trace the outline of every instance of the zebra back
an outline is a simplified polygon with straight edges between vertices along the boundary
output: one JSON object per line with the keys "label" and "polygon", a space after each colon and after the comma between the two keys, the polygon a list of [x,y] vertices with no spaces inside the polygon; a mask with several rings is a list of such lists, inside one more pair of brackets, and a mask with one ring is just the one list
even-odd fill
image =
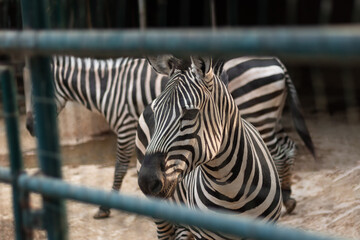
{"label": "zebra back", "polygon": [[[228,60],[224,66],[224,71],[227,76],[229,84],[229,90],[242,113],[242,117],[250,122],[257,128],[272,153],[279,151],[276,149],[283,137],[283,130],[281,125],[282,111],[289,92],[289,103],[294,123],[295,128],[309,150],[315,156],[314,147],[308,130],[301,110],[301,106],[295,88],[285,67],[279,59],[272,57],[242,57]],[[289,147],[289,152],[296,150]]]}
{"label": "zebra back", "polygon": [[132,117],[136,121],[144,109],[164,88],[167,81],[167,78],[154,72],[145,59],[120,58],[103,60],[87,58],[79,58],[68,56],[53,56],[52,67],[54,76],[55,90],[55,96],[58,104],[58,113],[64,107],[67,101],[74,101],[84,106],[92,111],[98,112],[104,116],[112,128],[115,132],[121,127],[123,119],[128,115]]}

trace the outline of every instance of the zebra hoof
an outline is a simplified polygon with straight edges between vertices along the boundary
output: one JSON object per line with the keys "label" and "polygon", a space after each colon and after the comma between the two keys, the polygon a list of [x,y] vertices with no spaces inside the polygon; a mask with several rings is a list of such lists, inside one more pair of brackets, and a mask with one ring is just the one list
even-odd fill
{"label": "zebra hoof", "polygon": [[110,215],[110,210],[108,209],[103,209],[99,208],[98,212],[92,217],[95,219],[101,219],[108,218]]}
{"label": "zebra hoof", "polygon": [[292,198],[289,198],[284,204],[286,208],[286,213],[288,214],[292,213],[296,206],[296,200]]}

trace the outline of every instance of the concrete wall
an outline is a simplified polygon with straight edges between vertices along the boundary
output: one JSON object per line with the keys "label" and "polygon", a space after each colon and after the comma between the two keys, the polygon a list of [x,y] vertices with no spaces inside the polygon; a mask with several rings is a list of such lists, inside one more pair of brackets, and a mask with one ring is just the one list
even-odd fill
{"label": "concrete wall", "polygon": [[105,132],[110,131],[109,127],[104,117],[99,114],[91,112],[84,107],[76,103],[72,102],[68,102],[63,110],[59,115],[58,120],[60,139],[61,145],[71,145],[80,143],[85,142],[92,139],[94,135],[98,135]]}

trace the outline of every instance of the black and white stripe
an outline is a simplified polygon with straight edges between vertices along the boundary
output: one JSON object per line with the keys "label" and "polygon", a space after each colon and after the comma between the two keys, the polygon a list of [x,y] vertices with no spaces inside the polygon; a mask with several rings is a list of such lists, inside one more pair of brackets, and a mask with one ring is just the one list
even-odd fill
{"label": "black and white stripe", "polygon": [[[140,59],[124,58],[101,60],[86,58],[79,58],[68,56],[55,56],[52,60],[52,68],[54,79],[56,104],[58,113],[63,109],[67,101],[74,101],[81,104],[93,112],[97,112],[104,116],[110,127],[117,134],[117,145],[116,162],[112,189],[117,192],[120,188],[127,170],[129,162],[134,151],[134,146],[138,118],[146,106],[157,96],[161,93],[167,81],[167,78],[156,73],[147,62],[145,59]],[[107,217],[110,213],[108,208],[101,208],[95,217]],[[28,130],[33,129],[33,125],[32,116],[28,114],[27,124]]]}
{"label": "black and white stripe", "polygon": [[228,88],[238,107],[241,111],[242,117],[248,121],[258,129],[272,156],[277,168],[279,175],[283,192],[283,199],[288,213],[295,209],[296,201],[290,197],[291,191],[291,169],[296,151],[295,143],[288,135],[282,126],[282,111],[288,95],[289,95],[288,102],[291,110],[295,128],[314,157],[315,155],[313,144],[303,116],[301,112],[301,108],[295,88],[285,67],[278,58],[271,57],[242,57],[227,61],[224,65],[224,71],[229,79]]}
{"label": "black and white stripe", "polygon": [[[136,123],[145,106],[161,93],[167,81],[167,77],[156,74],[144,59],[121,58],[117,59],[99,60],[87,58],[63,57],[53,57],[52,65],[56,90],[56,99],[59,113],[68,101],[74,101],[83,105],[92,111],[98,112],[104,116],[113,130],[118,136],[116,163],[113,190],[119,190],[133,149]],[[281,127],[280,122],[282,107],[286,97],[288,85],[293,86],[290,79],[280,61],[274,58],[243,57],[230,60],[224,66],[229,83],[228,87],[237,104],[244,113],[244,117],[259,129],[273,156],[280,174],[280,179],[290,179],[291,173],[290,169],[294,148],[294,144]],[[303,123],[302,132],[311,139],[308,133],[300,111],[298,111],[299,123]],[[29,119],[33,116],[28,114],[27,123],[28,130],[32,129]],[[294,87],[294,91],[290,91],[290,96],[296,100],[297,96]],[[300,108],[295,103],[294,112]],[[285,79],[288,79],[289,84],[285,86]],[[291,183],[287,180],[282,183]],[[109,214],[99,213],[105,216]]]}
{"label": "black and white stripe", "polygon": [[[212,70],[210,59],[192,58],[191,66],[172,64],[165,64],[170,61],[166,56],[151,60],[153,66],[170,66],[169,71],[163,71],[170,75],[170,79],[164,91],[145,110],[140,118],[136,141],[139,166],[139,186],[146,195],[172,199],[177,202],[182,202],[191,207],[203,209],[219,209],[263,219],[267,221],[276,221],[280,215],[281,205],[281,193],[280,184],[275,166],[268,150],[257,130],[240,116],[240,112],[225,85]],[[172,235],[176,235],[176,239],[186,239],[190,234],[196,239],[230,239],[230,237],[196,228],[190,227],[177,227],[162,221],[158,221],[158,239],[171,239]]]}

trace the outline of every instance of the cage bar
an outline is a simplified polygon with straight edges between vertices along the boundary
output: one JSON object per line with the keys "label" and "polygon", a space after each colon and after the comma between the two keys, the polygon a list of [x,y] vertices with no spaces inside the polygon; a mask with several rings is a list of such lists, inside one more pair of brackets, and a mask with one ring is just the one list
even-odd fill
{"label": "cage bar", "polygon": [[280,240],[336,240],[333,237],[318,235],[300,230],[293,229],[262,222],[251,219],[230,214],[224,214],[227,212],[218,212],[202,211],[195,209],[191,209],[184,206],[156,199],[148,199],[130,196],[122,194],[89,188],[66,183],[62,180],[45,177],[34,177],[23,174],[19,180],[19,186],[25,189],[40,193],[50,197],[65,198],[97,205],[106,206],[129,212],[162,219],[175,223],[180,223],[195,226],[217,232],[254,239],[263,240],[271,240],[275,239]]}
{"label": "cage bar", "polygon": [[18,187],[18,177],[23,170],[23,165],[20,144],[18,120],[18,110],[16,98],[16,91],[14,75],[12,70],[4,66],[0,66],[0,77],[3,93],[4,115],[6,126],[6,131],[10,160],[10,171],[3,170],[1,173],[3,179],[12,184],[12,190],[13,208],[15,223],[15,231],[16,239],[19,240],[31,239],[32,234],[23,224],[23,215],[22,211],[30,205],[25,193]]}
{"label": "cage bar", "polygon": [[[58,135],[56,113],[56,106],[54,98],[54,89],[49,61],[48,57],[34,55],[29,58],[29,67],[32,81],[33,99],[35,114],[35,130],[37,138],[37,150],[40,168],[42,173],[46,176],[57,178],[61,178],[61,162],[59,150]],[[58,198],[51,198],[43,196],[43,222],[49,239],[56,240],[63,240],[68,238],[66,219],[65,205],[63,200]],[[49,17],[46,13],[46,10],[49,9],[49,2],[45,0],[32,2],[24,0],[22,2],[23,21],[24,25],[31,29],[43,29],[49,27]]]}
{"label": "cage bar", "polygon": [[251,55],[261,54],[266,55],[275,55],[280,58],[284,57],[315,62],[320,61],[359,62],[360,56],[360,28],[354,27],[341,28],[333,27],[318,27],[314,28],[271,28],[253,29],[219,30],[215,32],[210,30],[171,30],[163,31],[159,30],[137,31],[49,31],[6,31],[0,32],[0,53],[12,53],[41,54],[65,54],[69,53],[90,56],[117,56],[121,55],[136,56],[143,56],[144,54],[171,53],[182,55],[201,54],[224,55],[228,56]]}

